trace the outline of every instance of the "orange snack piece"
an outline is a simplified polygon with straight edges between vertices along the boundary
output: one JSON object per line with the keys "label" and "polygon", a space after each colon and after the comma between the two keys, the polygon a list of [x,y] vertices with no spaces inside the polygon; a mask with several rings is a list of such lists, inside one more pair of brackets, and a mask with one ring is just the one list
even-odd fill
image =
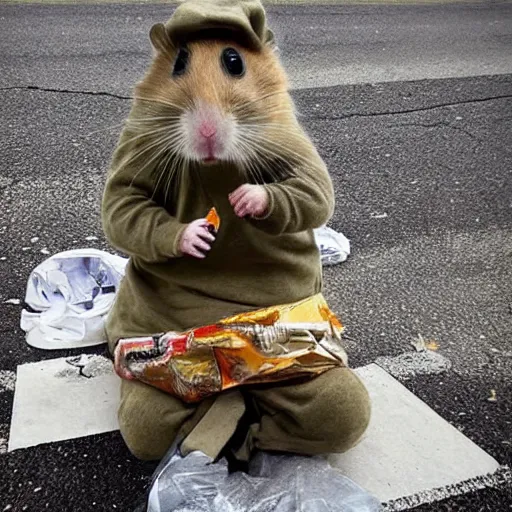
{"label": "orange snack piece", "polygon": [[210,225],[214,227],[215,231],[218,231],[220,226],[220,218],[215,208],[216,207],[212,207],[208,213],[206,217],[206,219]]}

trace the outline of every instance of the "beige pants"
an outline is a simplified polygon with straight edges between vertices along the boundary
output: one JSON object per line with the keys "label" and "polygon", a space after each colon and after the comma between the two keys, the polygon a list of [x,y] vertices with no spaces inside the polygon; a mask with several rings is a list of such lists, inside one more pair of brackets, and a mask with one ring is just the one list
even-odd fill
{"label": "beige pants", "polygon": [[[258,421],[250,426],[245,445],[265,450],[284,451],[312,455],[333,452],[344,452],[356,444],[366,429],[370,416],[370,404],[368,394],[360,379],[349,368],[335,368],[313,379],[292,384],[281,383],[270,386],[241,386],[236,392],[256,408]],[[136,457],[146,460],[160,459],[178,435],[186,436],[198,426],[196,438],[204,435],[199,446],[207,446],[216,437],[210,429],[199,429],[202,420],[206,420],[216,398],[208,399],[198,404],[187,404],[157,389],[136,381],[123,380],[121,386],[121,402],[119,412],[119,422],[122,435],[129,449]],[[220,419],[231,414],[227,410],[224,416],[221,411]],[[206,437],[202,432],[210,432]]]}

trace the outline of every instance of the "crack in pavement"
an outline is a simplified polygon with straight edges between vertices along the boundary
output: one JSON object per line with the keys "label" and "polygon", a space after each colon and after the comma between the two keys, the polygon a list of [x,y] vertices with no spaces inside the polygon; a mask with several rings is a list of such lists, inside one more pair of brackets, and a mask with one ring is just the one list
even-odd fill
{"label": "crack in pavement", "polygon": [[123,100],[131,100],[134,98],[130,96],[125,96],[119,95],[112,93],[100,91],[81,91],[66,89],[47,88],[31,85],[23,86],[1,87],[0,91],[19,90],[33,90],[37,91],[58,93],[71,94],[89,95],[98,96],[105,96]]}
{"label": "crack in pavement", "polygon": [[68,358],[64,361],[72,368],[67,367],[55,374],[56,377],[63,378],[84,378],[89,379],[103,375],[113,373],[113,366],[110,360],[100,355],[88,354],[90,355],[83,354],[81,355]]}
{"label": "crack in pavement", "polygon": [[[338,120],[356,117],[371,117],[395,115],[399,115],[433,110],[446,107],[475,103],[485,102],[503,99],[508,99],[512,98],[510,93],[505,95],[500,95],[483,98],[477,98],[452,102],[440,103],[429,106],[401,110],[377,112],[344,114],[337,116],[311,116],[310,119],[319,120]],[[47,88],[31,85],[26,86],[22,86],[0,87],[0,91],[17,90],[32,90],[46,92],[100,96],[104,96],[124,100],[133,100],[133,96],[125,96],[102,91],[82,91],[66,89]],[[294,89],[289,92],[294,92]]]}
{"label": "crack in pavement", "polygon": [[494,149],[503,153],[509,154],[511,153],[509,149],[500,145],[497,145],[485,138],[478,137],[470,131],[460,126],[444,121],[439,121],[435,122],[429,123],[414,122],[410,122],[400,123],[392,126],[404,127],[413,126],[413,127],[432,128],[437,128],[441,127],[446,128],[460,132],[464,134],[474,141],[476,141],[482,144],[487,144],[491,145]]}
{"label": "crack in pavement", "polygon": [[319,120],[338,120],[347,119],[355,117],[375,117],[382,116],[399,115],[420,112],[433,110],[446,107],[485,102],[503,99],[508,99],[512,98],[512,95],[499,95],[495,96],[482,98],[477,98],[445,103],[441,103],[429,106],[393,111],[374,112],[366,113],[354,113],[335,116],[311,116],[310,119]]}
{"label": "crack in pavement", "polygon": [[451,129],[462,132],[472,139],[481,142],[485,142],[487,141],[476,136],[468,130],[465,129],[459,126],[454,125],[445,121],[438,121],[431,123],[409,122],[405,123],[401,123],[395,126],[403,127],[412,126],[416,127],[431,128],[445,127]]}

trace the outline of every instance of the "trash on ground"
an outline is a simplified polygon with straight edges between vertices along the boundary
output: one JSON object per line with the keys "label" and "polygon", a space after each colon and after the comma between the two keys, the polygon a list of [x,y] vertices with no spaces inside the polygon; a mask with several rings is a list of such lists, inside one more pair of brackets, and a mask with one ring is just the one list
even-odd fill
{"label": "trash on ground", "polygon": [[420,352],[428,350],[433,351],[437,351],[440,347],[438,342],[435,340],[425,340],[421,334],[418,334],[418,338],[411,342],[411,344],[416,350],[416,351]]}
{"label": "trash on ground", "polygon": [[28,306],[21,313],[21,327],[27,334],[27,343],[38,348],[51,349],[71,348],[105,343],[104,320],[114,300],[116,291],[123,276],[127,259],[94,249],[79,249],[56,254],[37,266],[31,274],[28,281],[25,301]]}
{"label": "trash on ground", "polygon": [[350,241],[341,233],[337,232],[331,228],[324,226],[314,230],[316,243],[320,251],[322,264],[324,266],[330,266],[338,264],[345,261],[350,254]]}
{"label": "trash on ground", "polygon": [[228,473],[228,466],[225,458],[215,463],[203,453],[195,451],[183,458],[178,452],[167,455],[157,469],[149,494],[147,512],[170,510],[177,512],[227,512],[265,512],[269,511],[290,512],[375,512],[383,510],[380,502],[357,484],[332,467],[324,458],[293,455],[275,455],[259,451],[250,461],[248,473],[240,472]]}

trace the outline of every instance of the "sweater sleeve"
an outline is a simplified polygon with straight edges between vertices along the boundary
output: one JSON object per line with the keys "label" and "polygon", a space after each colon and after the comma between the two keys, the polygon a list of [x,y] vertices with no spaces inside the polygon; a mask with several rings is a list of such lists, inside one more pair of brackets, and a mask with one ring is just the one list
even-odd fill
{"label": "sweater sleeve", "polygon": [[152,199],[154,185],[151,178],[152,169],[146,168],[141,169],[145,164],[139,159],[131,158],[131,152],[135,151],[135,147],[129,143],[129,135],[124,133],[114,154],[111,168],[108,174],[102,200],[102,222],[104,231],[107,238],[112,245],[129,256],[135,256],[150,262],[163,262],[170,258],[181,256],[179,249],[179,241],[182,233],[187,225],[180,222]]}
{"label": "sweater sleeve", "polygon": [[324,162],[310,141],[305,146],[305,141],[302,137],[295,147],[301,149],[294,154],[298,157],[292,160],[297,163],[293,166],[294,176],[279,182],[265,185],[269,196],[269,205],[266,214],[258,218],[250,219],[254,226],[270,234],[276,235],[299,232],[320,227],[330,219],[334,211],[334,192],[332,182]]}

